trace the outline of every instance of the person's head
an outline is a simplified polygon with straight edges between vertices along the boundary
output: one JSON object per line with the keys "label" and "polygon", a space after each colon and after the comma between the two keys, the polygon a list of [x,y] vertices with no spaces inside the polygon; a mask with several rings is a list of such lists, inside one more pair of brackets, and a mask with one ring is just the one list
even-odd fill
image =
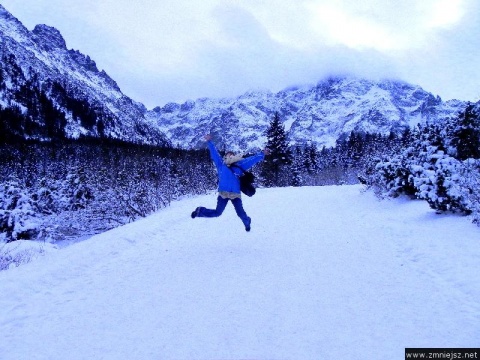
{"label": "person's head", "polygon": [[226,165],[230,165],[242,159],[242,157],[241,155],[237,155],[233,152],[231,151],[227,151],[229,152],[226,152],[223,158],[224,162]]}

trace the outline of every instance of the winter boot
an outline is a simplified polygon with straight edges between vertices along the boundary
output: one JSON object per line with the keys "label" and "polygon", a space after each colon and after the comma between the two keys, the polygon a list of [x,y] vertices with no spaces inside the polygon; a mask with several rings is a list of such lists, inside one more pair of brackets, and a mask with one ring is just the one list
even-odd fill
{"label": "winter boot", "polygon": [[248,217],[245,225],[245,229],[248,233],[251,229],[251,219],[252,218]]}
{"label": "winter boot", "polygon": [[196,218],[198,215],[200,211],[200,207],[197,207],[191,214],[192,219]]}

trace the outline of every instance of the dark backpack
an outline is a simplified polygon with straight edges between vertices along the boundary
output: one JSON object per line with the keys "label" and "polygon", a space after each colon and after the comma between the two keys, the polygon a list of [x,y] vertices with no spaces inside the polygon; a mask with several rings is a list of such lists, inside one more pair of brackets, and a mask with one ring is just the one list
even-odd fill
{"label": "dark backpack", "polygon": [[254,174],[250,172],[245,170],[241,167],[237,165],[235,163],[231,165],[231,167],[235,167],[241,169],[242,173],[239,178],[240,182],[240,188],[241,192],[250,197],[254,195],[256,191],[256,190],[253,184],[255,179],[255,178]]}

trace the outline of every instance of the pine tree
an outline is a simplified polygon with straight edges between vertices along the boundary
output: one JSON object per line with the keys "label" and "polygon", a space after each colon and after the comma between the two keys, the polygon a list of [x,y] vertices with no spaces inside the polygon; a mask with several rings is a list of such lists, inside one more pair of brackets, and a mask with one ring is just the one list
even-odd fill
{"label": "pine tree", "polygon": [[452,144],[456,147],[457,153],[457,159],[461,160],[465,160],[469,158],[480,159],[480,114],[477,113],[473,104],[469,103],[466,108],[465,111],[459,114],[457,126],[453,134]]}
{"label": "pine tree", "polygon": [[262,176],[265,180],[265,184],[268,186],[282,186],[289,185],[290,181],[288,178],[288,169],[292,162],[292,155],[288,145],[287,136],[285,128],[280,119],[280,115],[276,112],[266,132],[267,140],[267,147],[270,151],[269,160],[263,163]]}
{"label": "pine tree", "polygon": [[307,143],[304,150],[304,165],[307,171],[310,175],[314,175],[318,171],[319,165],[319,154],[316,145],[313,143]]}
{"label": "pine tree", "polygon": [[291,180],[290,185],[295,187],[302,186],[304,183],[305,168],[304,159],[304,154],[299,146],[296,146],[294,152],[293,159],[291,169],[291,173],[292,177]]}

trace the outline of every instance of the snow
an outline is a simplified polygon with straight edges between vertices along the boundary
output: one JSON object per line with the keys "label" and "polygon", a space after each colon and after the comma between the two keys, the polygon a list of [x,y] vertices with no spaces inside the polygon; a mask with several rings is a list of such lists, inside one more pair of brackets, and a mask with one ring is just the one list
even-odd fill
{"label": "snow", "polygon": [[424,202],[401,199],[379,201],[371,192],[362,192],[360,186],[259,189],[254,197],[244,199],[245,209],[252,218],[252,231],[247,234],[230,204],[221,217],[215,219],[189,218],[195,206],[214,206],[217,194],[184,199],[149,217],[44,255],[27,264],[0,272],[0,357],[4,360],[29,359],[347,359],[398,359],[403,357],[405,347],[478,347],[480,336],[480,230],[465,217],[438,215]]}

